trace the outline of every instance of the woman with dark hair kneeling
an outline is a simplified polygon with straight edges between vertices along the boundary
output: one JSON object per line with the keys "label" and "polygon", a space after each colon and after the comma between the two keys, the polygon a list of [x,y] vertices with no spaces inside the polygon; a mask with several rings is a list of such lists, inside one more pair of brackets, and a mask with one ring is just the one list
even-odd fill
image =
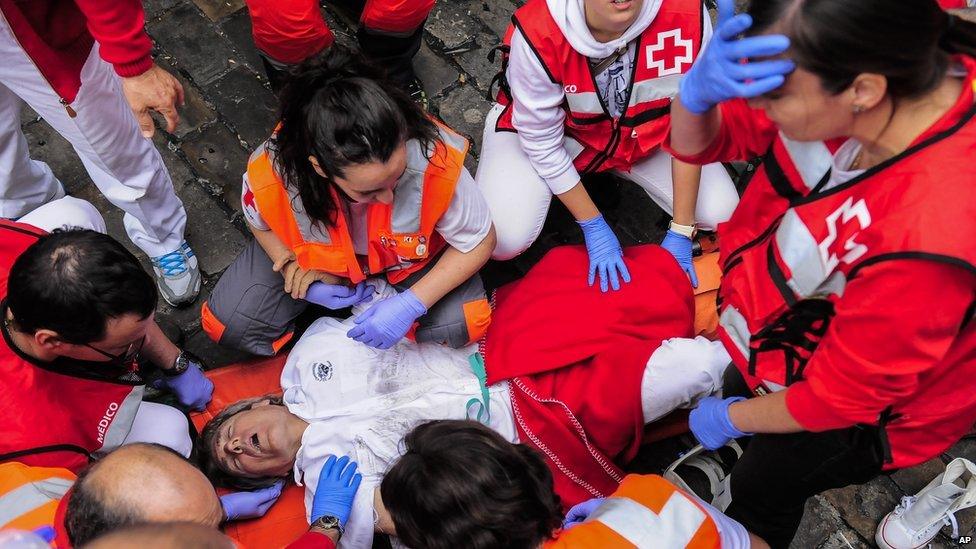
{"label": "woman with dark hair kneeling", "polygon": [[558,496],[553,495],[553,478],[541,455],[527,446],[510,443],[488,428],[471,421],[433,421],[417,427],[404,438],[405,453],[385,475],[380,490],[384,507],[400,539],[409,547],[429,549],[489,549],[502,547],[513,549],[560,548],[595,549],[637,547],[655,547],[659,549],[702,549],[761,548],[767,545],[713,507],[684,492],[657,475],[628,475],[610,498],[588,501],[573,508],[563,523]]}
{"label": "woman with dark hair kneeling", "polygon": [[[733,16],[733,1],[719,1],[720,21],[714,38],[682,83],[672,111],[671,147],[682,160],[700,164],[765,155],[731,220],[720,228],[723,276],[720,292],[720,336],[735,365],[726,382],[725,400],[707,398],[691,413],[691,430],[707,449],[741,437],[748,446],[731,473],[731,505],[726,512],[776,547],[787,547],[799,525],[807,498],[828,489],[868,481],[885,470],[910,467],[937,456],[970,430],[976,417],[973,300],[976,289],[976,130],[974,98],[976,83],[976,26],[942,11],[935,0],[752,0],[747,14]],[[939,530],[915,530],[895,516],[878,540],[883,547],[924,546]],[[925,510],[927,526],[949,520],[950,508]],[[893,541],[916,537],[908,546]]]}
{"label": "woman with dark hair kneeling", "polygon": [[252,154],[243,180],[242,211],[255,238],[222,276],[202,311],[203,328],[216,342],[261,355],[273,355],[292,337],[293,321],[310,301],[335,310],[372,300],[374,285],[364,282],[368,276],[383,276],[399,290],[393,297],[377,301],[358,317],[348,336],[376,348],[390,348],[418,322],[416,341],[431,341],[458,347],[481,338],[491,317],[479,271],[489,258],[496,242],[488,207],[463,164],[468,147],[467,140],[429,117],[400,90],[381,79],[378,70],[348,51],[334,45],[325,54],[300,66],[281,94],[281,121],[273,136]]}

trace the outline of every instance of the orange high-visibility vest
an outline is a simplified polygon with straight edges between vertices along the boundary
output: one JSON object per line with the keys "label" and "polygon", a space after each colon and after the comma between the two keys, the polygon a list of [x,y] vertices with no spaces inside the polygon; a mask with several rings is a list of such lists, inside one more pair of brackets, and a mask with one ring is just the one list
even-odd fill
{"label": "orange high-visibility vest", "polygon": [[18,462],[0,463],[0,529],[32,530],[44,526],[52,526],[59,501],[71,487],[77,477],[71,471],[61,468],[32,467]]}
{"label": "orange high-visibility vest", "polygon": [[421,268],[447,245],[435,230],[435,226],[449,206],[462,171],[468,144],[465,138],[438,123],[439,137],[426,152],[418,140],[407,141],[407,169],[396,185],[393,204],[370,204],[367,213],[368,248],[366,265],[362,266],[357,258],[343,206],[344,201],[335,189],[331,189],[332,197],[338,206],[335,222],[329,226],[313,221],[305,212],[296,188],[287,184],[274,169],[273,149],[266,142],[251,154],[247,170],[248,181],[261,216],[274,232],[294,253],[302,269],[323,271],[358,282],[370,275],[385,272],[392,283],[397,283]]}
{"label": "orange high-visibility vest", "polygon": [[580,548],[607,549],[628,549],[650,547],[665,549],[718,549],[722,546],[717,524],[694,497],[686,494],[661,476],[655,475],[627,475],[617,490],[608,498],[582,523],[559,533],[556,539],[545,543],[545,549]]}

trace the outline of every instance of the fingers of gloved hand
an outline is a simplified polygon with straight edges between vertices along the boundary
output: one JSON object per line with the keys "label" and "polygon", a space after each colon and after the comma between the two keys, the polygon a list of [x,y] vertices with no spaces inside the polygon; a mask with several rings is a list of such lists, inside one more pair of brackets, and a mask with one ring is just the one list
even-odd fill
{"label": "fingers of gloved hand", "polygon": [[326,463],[324,464],[320,473],[320,483],[321,479],[334,478],[335,474],[335,464],[337,460],[336,455],[330,455],[327,459]]}
{"label": "fingers of gloved hand", "polygon": [[335,467],[334,472],[335,472],[334,477],[341,480],[342,473],[344,469],[350,461],[349,457],[344,455],[344,456],[339,457],[334,467]]}
{"label": "fingers of gloved hand", "polygon": [[588,279],[588,286],[592,287],[595,281],[595,277],[597,272],[598,264],[592,260],[591,260],[589,264]]}
{"label": "fingers of gloved hand", "polygon": [[747,14],[740,14],[729,17],[725,20],[720,22],[715,31],[721,40],[727,41],[731,41],[750,28],[751,28],[753,21],[751,16]]}
{"label": "fingers of gloved hand", "polygon": [[777,76],[772,76],[746,83],[736,85],[736,96],[744,98],[753,98],[763,95],[781,87],[785,82],[785,77],[781,75]]}
{"label": "fingers of gloved hand", "polygon": [[619,265],[617,261],[611,260],[607,265],[607,270],[610,287],[611,287],[613,291],[619,291],[620,287],[619,275],[618,268],[619,270]]}
{"label": "fingers of gloved hand", "polygon": [[354,318],[354,322],[357,324],[362,324],[370,319],[377,312],[378,308],[382,303],[383,302],[378,302],[369,308],[364,311]]}
{"label": "fingers of gloved hand", "polygon": [[785,59],[775,59],[772,60],[752,62],[745,64],[735,64],[729,67],[729,75],[736,80],[742,81],[759,79],[771,76],[782,75],[786,75],[792,72],[795,68],[795,62]]}
{"label": "fingers of gloved hand", "polygon": [[341,473],[339,477],[339,480],[342,485],[347,486],[351,484],[352,478],[356,475],[358,464],[352,461],[348,461]]}
{"label": "fingers of gloved hand", "polygon": [[696,271],[692,263],[686,270],[686,274],[687,273],[692,284],[693,288],[698,288],[698,279]]}
{"label": "fingers of gloved hand", "polygon": [[349,486],[354,494],[358,491],[360,485],[363,478],[361,474],[357,472],[353,477],[351,482],[350,482]]}
{"label": "fingers of gloved hand", "polygon": [[718,15],[718,24],[720,25],[729,20],[734,16],[735,5],[734,0],[717,0],[716,4]]}
{"label": "fingers of gloved hand", "polygon": [[622,279],[623,279],[624,283],[631,283],[631,276],[627,267],[625,258],[621,255],[618,261],[618,270]]}
{"label": "fingers of gloved hand", "polygon": [[767,57],[778,55],[782,53],[788,49],[790,44],[789,38],[783,35],[765,35],[763,36],[753,36],[730,42],[726,44],[725,55],[726,59],[736,61],[740,59]]}
{"label": "fingers of gloved hand", "polygon": [[606,262],[601,262],[598,267],[600,282],[600,286],[601,292],[605,293],[609,290],[608,277],[608,267]]}

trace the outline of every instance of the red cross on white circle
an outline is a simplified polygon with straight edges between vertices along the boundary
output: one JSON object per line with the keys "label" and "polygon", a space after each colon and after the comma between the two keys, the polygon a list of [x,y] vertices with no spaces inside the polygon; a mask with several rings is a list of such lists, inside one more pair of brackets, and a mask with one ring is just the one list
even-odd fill
{"label": "red cross on white circle", "polygon": [[647,69],[658,69],[658,77],[680,74],[684,71],[684,65],[693,63],[693,40],[682,38],[681,28],[659,33],[657,43],[646,47]]}

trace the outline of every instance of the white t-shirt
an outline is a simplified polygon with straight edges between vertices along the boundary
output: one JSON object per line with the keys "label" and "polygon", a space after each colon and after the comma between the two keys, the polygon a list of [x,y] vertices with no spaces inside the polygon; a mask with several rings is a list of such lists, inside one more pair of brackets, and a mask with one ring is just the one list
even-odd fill
{"label": "white t-shirt", "polygon": [[844,183],[864,173],[865,169],[852,170],[849,168],[863,147],[856,139],[848,139],[836,152],[833,157],[830,177],[827,183],[822,190],[827,190]]}
{"label": "white t-shirt", "polygon": [[[432,419],[466,419],[469,414],[468,404],[471,399],[482,399],[481,386],[470,365],[468,358],[478,350],[476,344],[457,350],[436,344],[418,344],[404,340],[388,350],[374,349],[348,338],[345,333],[354,325],[353,321],[324,317],[313,323],[291,351],[281,376],[284,402],[290,412],[310,423],[303,435],[294,470],[295,480],[306,487],[306,509],[310,510],[321,468],[330,455],[347,455],[357,462],[363,479],[339,547],[366,548],[371,546],[374,526],[373,497],[385,473],[402,451],[401,439],[416,425]],[[489,387],[489,426],[511,442],[518,442],[508,385],[504,382]],[[376,280],[378,300],[395,291],[381,280]],[[477,412],[472,405],[471,417]]]}
{"label": "white t-shirt", "polygon": [[[435,226],[435,230],[444,238],[447,244],[464,253],[469,252],[482,242],[491,229],[491,218],[487,203],[467,169],[463,167],[452,198],[447,210]],[[368,204],[346,203],[350,231],[356,255],[366,255],[368,250],[367,216]],[[246,172],[242,179],[242,210],[248,223],[258,230],[270,230],[270,226],[262,218],[249,186]]]}

